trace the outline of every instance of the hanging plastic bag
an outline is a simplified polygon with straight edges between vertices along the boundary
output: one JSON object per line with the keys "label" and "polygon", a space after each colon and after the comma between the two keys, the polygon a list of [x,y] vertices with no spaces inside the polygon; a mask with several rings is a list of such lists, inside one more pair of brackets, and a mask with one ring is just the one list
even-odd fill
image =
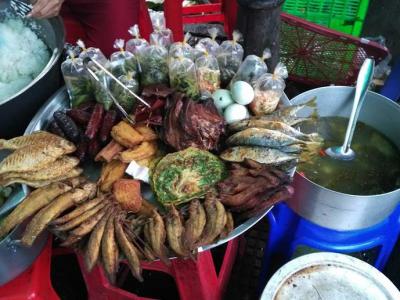
{"label": "hanging plastic bag", "polygon": [[238,70],[243,60],[244,50],[243,48],[238,42],[242,37],[239,31],[233,31],[233,40],[224,41],[220,46],[218,51],[217,58],[221,73],[221,86],[227,86],[234,76]]}
{"label": "hanging plastic bag", "polygon": [[264,50],[262,57],[254,55],[248,55],[242,63],[234,77],[232,79],[230,85],[237,81],[245,81],[254,86],[255,81],[259,78],[264,74],[268,73],[268,68],[265,62],[265,60],[271,57],[271,52],[268,48]]}
{"label": "hanging plastic bag", "polygon": [[114,44],[114,48],[119,49],[119,51],[113,53],[110,57],[111,70],[114,76],[118,77],[127,74],[128,72],[132,72],[136,75],[138,71],[138,65],[136,57],[130,52],[124,50],[124,39],[117,39]]}
{"label": "hanging plastic bag", "polygon": [[[112,91],[114,96],[118,101],[121,106],[129,113],[133,111],[136,103],[136,98],[113,80],[112,85]],[[134,72],[129,72],[125,75],[123,75],[118,78],[128,89],[137,94],[139,91],[139,83],[135,76]]]}
{"label": "hanging plastic bag", "polygon": [[195,63],[197,72],[197,77],[200,91],[203,97],[204,96],[210,97],[216,90],[220,88],[220,71],[216,57],[208,53],[206,49],[203,48],[203,55],[198,58]]}
{"label": "hanging plastic bag", "polygon": [[151,21],[153,28],[157,27],[157,26],[162,28],[163,29],[167,28],[166,27],[166,23],[165,16],[163,11],[158,11],[151,9],[149,9],[149,13]]}
{"label": "hanging plastic bag", "polygon": [[169,48],[173,42],[173,34],[171,30],[167,28],[165,28],[165,25],[163,15],[157,15],[154,17],[153,24],[154,31],[150,35],[150,44],[155,45],[160,45],[166,48],[166,49],[170,49]]}
{"label": "hanging plastic bag", "polygon": [[172,44],[169,50],[169,57],[172,58],[176,58],[181,54],[186,58],[190,59],[194,61],[195,60],[194,51],[193,47],[192,46],[188,44],[188,39],[189,40],[191,36],[189,32],[187,33],[186,33],[182,42],[176,42]]}
{"label": "hanging plastic bag", "polygon": [[128,51],[136,55],[137,55],[138,52],[143,51],[143,49],[147,47],[149,44],[146,40],[140,37],[139,27],[136,23],[135,25],[131,27],[128,31],[133,37],[133,38],[127,41],[125,47],[126,45],[126,51]]}
{"label": "hanging plastic bag", "polygon": [[[102,103],[105,109],[105,110],[109,110],[113,103],[112,98],[108,95],[107,88],[109,91],[111,84],[111,80],[110,76],[105,73],[102,69],[98,68],[93,62],[88,62],[87,66],[94,74],[99,81],[97,81],[91,74],[90,77],[93,88],[95,98],[98,103]],[[108,61],[103,65],[110,72],[110,65]]]}
{"label": "hanging plastic bag", "polygon": [[199,95],[199,88],[197,83],[196,70],[194,62],[190,59],[184,57],[181,50],[177,52],[177,57],[170,59],[169,66],[169,71],[170,83],[171,87],[182,93],[186,94],[189,98],[193,99],[197,99]]}
{"label": "hanging plastic bag", "polygon": [[90,80],[87,72],[83,62],[81,58],[75,56],[73,51],[68,51],[69,56],[61,65],[61,69],[63,76],[67,89],[69,95],[71,107],[76,107],[83,103],[89,102],[92,98],[92,89]]}
{"label": "hanging plastic bag", "polygon": [[277,108],[279,101],[281,97],[284,92],[285,86],[285,80],[288,76],[288,72],[286,66],[282,63],[278,63],[275,69],[273,74],[267,73],[261,76],[255,83],[255,96],[253,102],[251,102],[249,106],[254,115],[263,115],[268,114],[272,112]]}
{"label": "hanging plastic bag", "polygon": [[160,84],[169,84],[168,59],[168,53],[167,49],[156,42],[156,44],[148,46],[138,57],[138,59],[140,66],[141,72],[140,76],[141,80],[141,84],[143,87],[146,86]]}
{"label": "hanging plastic bag", "polygon": [[82,50],[82,51],[79,56],[83,61],[87,58],[90,58],[95,60],[103,65],[107,64],[108,62],[108,60],[98,47],[97,48],[91,47],[87,48],[82,40],[78,40],[77,43],[77,44]]}
{"label": "hanging plastic bag", "polygon": [[218,34],[218,29],[216,28],[212,28],[208,30],[208,32],[211,37],[204,38],[199,40],[195,47],[197,50],[201,51],[205,48],[210,55],[218,56],[217,55],[220,46],[219,45],[216,40],[216,38]]}

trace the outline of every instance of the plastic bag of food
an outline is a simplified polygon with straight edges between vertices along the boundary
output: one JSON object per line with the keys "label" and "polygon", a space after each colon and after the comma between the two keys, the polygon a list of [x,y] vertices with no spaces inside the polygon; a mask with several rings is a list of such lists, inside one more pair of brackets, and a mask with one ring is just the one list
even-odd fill
{"label": "plastic bag of food", "polygon": [[196,59],[195,66],[196,66],[197,76],[199,87],[202,96],[210,97],[220,86],[220,71],[218,63],[216,57],[210,54],[204,48],[203,55]]}
{"label": "plastic bag of food", "polygon": [[[101,69],[92,62],[89,62],[87,66],[89,70],[90,70],[94,73],[95,79],[92,74],[90,77],[93,88],[95,98],[98,103],[102,103],[105,109],[105,110],[109,110],[113,103],[112,99],[107,91],[110,89],[112,79]],[[103,65],[110,72],[110,64],[107,60]],[[98,80],[97,82],[96,77]]]}
{"label": "plastic bag of food", "polygon": [[182,51],[177,51],[177,57],[171,57],[169,64],[169,71],[170,83],[171,87],[175,89],[180,92],[184,93],[188,98],[194,99],[198,98],[199,94],[199,88],[197,83],[196,70],[194,62],[190,59],[184,57]]}
{"label": "plastic bag of food", "polygon": [[198,40],[200,41],[196,44],[195,48],[200,51],[203,51],[203,48],[205,48],[209,54],[216,56],[220,47],[216,40],[216,38],[218,33],[218,29],[216,28],[212,28],[208,30],[209,35],[210,33],[211,38],[209,37]]}
{"label": "plastic bag of food", "polygon": [[227,86],[234,76],[238,70],[242,62],[244,53],[244,49],[238,42],[242,37],[239,31],[233,31],[233,40],[224,41],[220,46],[218,51],[217,58],[221,73],[221,83],[223,86]]}
{"label": "plastic bag of food", "polygon": [[251,102],[249,106],[254,115],[261,115],[268,114],[272,112],[276,109],[279,102],[280,98],[284,92],[285,86],[285,80],[288,76],[288,72],[286,66],[282,63],[278,63],[275,69],[273,74],[267,73],[261,76],[255,83],[254,89],[255,91],[255,96],[253,102]]}
{"label": "plastic bag of food", "polygon": [[190,59],[194,61],[195,59],[194,50],[192,46],[188,44],[188,40],[189,40],[191,36],[189,32],[187,33],[186,33],[182,42],[176,42],[172,44],[169,50],[169,57],[172,58],[176,58],[181,54],[186,58]]}
{"label": "plastic bag of food", "polygon": [[160,45],[166,48],[166,49],[170,49],[169,48],[173,42],[173,34],[171,30],[167,28],[165,28],[165,22],[163,16],[164,15],[157,15],[154,17],[153,24],[154,32],[150,34],[150,44],[155,45]]}
{"label": "plastic bag of food", "polygon": [[255,81],[259,78],[264,74],[268,73],[268,68],[265,62],[265,60],[271,57],[271,52],[268,48],[264,50],[262,57],[254,55],[248,55],[245,59],[240,66],[238,71],[232,79],[230,85],[237,81],[245,81],[254,86]]}
{"label": "plastic bag of food", "polygon": [[140,37],[139,27],[136,23],[135,25],[131,27],[128,31],[133,37],[133,38],[127,41],[125,47],[126,47],[126,51],[128,51],[136,55],[137,53],[141,51],[149,45],[149,43],[144,39]]}
{"label": "plastic bag of food", "polygon": [[168,59],[168,53],[167,49],[156,42],[154,45],[150,45],[143,50],[137,57],[139,62],[141,72],[140,77],[142,86],[147,86],[159,84],[169,84]]}
{"label": "plastic bag of food", "polygon": [[[121,106],[129,113],[134,109],[136,102],[136,98],[122,87],[118,84],[112,80],[112,91],[114,96],[118,101]],[[133,92],[137,94],[139,91],[139,83],[135,76],[135,72],[128,72],[128,73],[117,78],[128,88]]]}
{"label": "plastic bag of food", "polygon": [[110,55],[110,62],[111,70],[114,76],[118,77],[124,75],[125,75],[129,72],[133,72],[136,74],[138,71],[138,65],[136,57],[130,52],[124,50],[124,39],[116,39],[113,47],[120,50]]}
{"label": "plastic bag of food", "polygon": [[92,98],[92,89],[90,80],[88,74],[81,58],[74,56],[74,51],[69,51],[69,56],[61,65],[61,69],[63,76],[67,89],[69,95],[71,107],[76,107],[83,103],[89,102]]}
{"label": "plastic bag of food", "polygon": [[108,63],[108,60],[98,47],[97,48],[91,47],[87,48],[82,40],[78,40],[77,43],[77,44],[82,50],[82,51],[79,55],[79,59],[80,57],[83,61],[87,58],[90,58],[95,60],[100,63],[104,65]]}

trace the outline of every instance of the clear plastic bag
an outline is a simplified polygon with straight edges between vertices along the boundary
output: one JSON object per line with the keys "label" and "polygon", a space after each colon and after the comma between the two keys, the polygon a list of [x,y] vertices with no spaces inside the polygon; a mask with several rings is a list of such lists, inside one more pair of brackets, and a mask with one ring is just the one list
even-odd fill
{"label": "clear plastic bag", "polygon": [[[93,90],[95,98],[98,103],[102,103],[105,109],[108,110],[110,109],[113,103],[112,98],[108,95],[107,89],[110,90],[111,83],[112,79],[101,69],[91,62],[86,65],[95,75],[99,80],[98,82],[93,76],[90,76],[91,82],[92,82]],[[110,65],[108,61],[103,65],[110,72]]]}
{"label": "clear plastic bag", "polygon": [[[122,87],[118,84],[112,80],[112,88],[113,96],[117,99],[119,103],[128,113],[132,112],[136,104],[136,98]],[[133,92],[137,94],[139,91],[139,83],[135,76],[134,72],[128,72],[128,73],[117,78],[123,83],[123,84]]]}
{"label": "clear plastic bag", "polygon": [[288,76],[288,72],[286,66],[282,63],[278,63],[275,69],[273,74],[267,73],[261,76],[255,83],[255,96],[253,102],[251,102],[249,106],[253,114],[258,115],[263,115],[271,113],[278,107],[279,101],[281,97],[284,92],[285,86],[285,80]]}
{"label": "clear plastic bag", "polygon": [[165,28],[165,21],[163,15],[155,15],[155,16],[152,21],[153,21],[153,25],[154,31],[150,35],[150,44],[153,45],[160,45],[166,48],[166,49],[170,49],[169,48],[173,42],[173,34],[171,30],[167,28]]}
{"label": "clear plastic bag", "polygon": [[181,54],[186,58],[190,59],[194,61],[195,57],[194,50],[192,46],[188,44],[188,40],[189,40],[191,36],[189,32],[187,33],[186,33],[182,42],[176,42],[172,44],[169,50],[169,57],[172,58],[176,58]]}
{"label": "clear plastic bag", "polygon": [[169,71],[170,83],[171,87],[176,89],[176,90],[185,94],[192,99],[197,99],[199,95],[199,88],[197,83],[196,70],[194,62],[190,59],[184,57],[182,51],[177,51],[177,57],[170,59],[169,66]]}
{"label": "clear plastic bag", "polygon": [[133,37],[133,38],[127,41],[125,47],[126,47],[126,51],[128,51],[136,55],[139,52],[146,48],[149,44],[146,40],[140,37],[140,34],[139,27],[136,23],[135,25],[131,27],[128,31]]}
{"label": "clear plastic bag", "polygon": [[111,70],[114,76],[118,77],[123,75],[127,75],[128,72],[132,72],[136,75],[138,71],[138,63],[136,57],[130,52],[124,50],[124,39],[117,39],[114,44],[114,48],[119,49],[119,51],[115,52],[110,56],[110,60]]}
{"label": "clear plastic bag", "polygon": [[220,88],[220,71],[218,63],[216,57],[210,54],[204,49],[203,55],[196,59],[195,66],[196,66],[198,85],[199,83],[199,88],[202,96],[212,97],[211,96],[216,90]]}
{"label": "clear plastic bag", "polygon": [[87,58],[90,58],[95,60],[103,65],[107,64],[108,62],[108,60],[98,47],[97,48],[91,47],[87,48],[82,40],[78,40],[77,43],[77,44],[82,50],[82,51],[79,56],[83,61]]}
{"label": "clear plastic bag", "polygon": [[141,84],[143,87],[146,86],[158,84],[169,84],[168,58],[168,52],[166,48],[156,43],[155,45],[151,45],[144,49],[144,51],[138,56],[141,72],[140,76],[141,80]]}
{"label": "clear plastic bag", "polygon": [[242,62],[244,53],[244,49],[238,42],[242,37],[239,31],[233,31],[233,40],[224,41],[220,46],[218,51],[217,58],[221,73],[221,86],[227,86],[234,76],[238,70]]}
{"label": "clear plastic bag", "polygon": [[263,51],[263,56],[261,57],[254,55],[248,55],[242,63],[234,77],[232,79],[230,85],[237,81],[244,81],[254,86],[255,81],[259,78],[264,74],[268,73],[268,68],[265,62],[265,60],[271,57],[271,52],[268,48]]}
{"label": "clear plastic bag", "polygon": [[218,33],[218,29],[216,28],[212,28],[208,30],[208,31],[211,37],[204,38],[199,40],[195,47],[197,50],[201,51],[205,48],[210,55],[218,56],[217,55],[220,46],[216,40],[217,35]]}
{"label": "clear plastic bag", "polygon": [[67,89],[69,95],[71,107],[76,107],[83,103],[90,101],[92,98],[92,88],[88,73],[81,58],[75,57],[73,51],[69,51],[69,56],[61,65],[61,69],[63,76]]}

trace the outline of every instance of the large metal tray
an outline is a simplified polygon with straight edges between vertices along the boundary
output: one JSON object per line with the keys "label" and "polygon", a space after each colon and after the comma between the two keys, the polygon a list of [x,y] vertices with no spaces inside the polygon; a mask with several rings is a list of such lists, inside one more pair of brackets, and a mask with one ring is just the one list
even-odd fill
{"label": "large metal tray", "polygon": [[[35,131],[46,129],[55,111],[68,108],[69,102],[67,93],[65,87],[63,87],[52,96],[43,106],[37,113],[28,126],[24,134],[29,134]],[[198,249],[199,252],[211,249],[218,246],[223,244],[237,237],[247,231],[266,215],[272,208],[271,208],[262,213],[249,219],[243,223],[237,226],[227,237],[207,246],[203,246]],[[286,96],[284,96],[283,103],[287,104],[288,102]]]}

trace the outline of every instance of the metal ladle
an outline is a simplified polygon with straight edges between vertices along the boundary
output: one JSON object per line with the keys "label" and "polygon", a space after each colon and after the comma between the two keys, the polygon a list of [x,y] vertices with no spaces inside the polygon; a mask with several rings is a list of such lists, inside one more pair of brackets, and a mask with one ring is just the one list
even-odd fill
{"label": "metal ladle", "polygon": [[374,73],[374,59],[367,58],[361,67],[359,74],[358,73],[356,88],[353,106],[350,117],[346,132],[344,141],[342,146],[336,146],[326,149],[326,154],[331,157],[335,159],[342,160],[353,160],[355,157],[355,152],[350,148],[353,136],[358,118],[360,111],[365,99],[366,94]]}

